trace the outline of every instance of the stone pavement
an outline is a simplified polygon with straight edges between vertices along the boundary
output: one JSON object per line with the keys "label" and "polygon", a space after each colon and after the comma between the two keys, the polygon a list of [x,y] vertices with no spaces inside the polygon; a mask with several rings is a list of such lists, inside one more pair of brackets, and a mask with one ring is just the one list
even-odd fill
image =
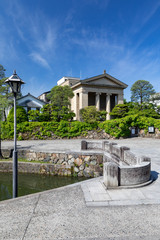
{"label": "stone pavement", "polygon": [[[152,158],[152,174],[156,178],[156,182],[142,188],[126,189],[106,190],[103,184],[102,178],[92,179],[79,183],[64,187],[26,196],[1,202],[0,203],[0,239],[23,239],[27,240],[34,239],[51,239],[64,240],[68,239],[81,240],[102,240],[106,239],[125,240],[138,240],[136,239],[155,240],[160,239],[160,182],[159,178],[160,166],[160,140],[151,139],[131,138],[133,139],[117,140],[118,144],[130,147],[131,151],[139,155],[146,155]],[[80,150],[80,140],[56,140],[54,141],[30,141],[18,142],[19,148],[26,147],[43,151],[44,150],[52,151],[53,150]],[[10,147],[12,143],[4,142],[1,145]]]}

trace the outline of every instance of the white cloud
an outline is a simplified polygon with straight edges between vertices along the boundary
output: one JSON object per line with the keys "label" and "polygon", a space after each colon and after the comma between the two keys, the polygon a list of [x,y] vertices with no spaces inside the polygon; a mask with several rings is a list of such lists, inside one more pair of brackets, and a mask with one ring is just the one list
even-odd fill
{"label": "white cloud", "polygon": [[30,56],[33,60],[34,61],[44,67],[48,69],[50,69],[50,66],[45,58],[40,55],[39,53],[34,52],[30,54]]}
{"label": "white cloud", "polygon": [[[54,54],[56,46],[57,33],[57,30],[55,26],[56,25],[54,21],[52,21],[45,16],[44,13],[38,10],[34,11],[34,16],[29,10],[24,8],[19,0],[15,0],[13,4],[13,1],[9,1],[8,14],[12,17],[14,25],[15,30],[16,29],[18,37],[20,38],[24,45],[24,42],[26,47],[26,48],[33,60],[42,66],[45,67],[49,68],[49,63],[48,63],[52,58]],[[45,59],[43,56],[45,53]]]}

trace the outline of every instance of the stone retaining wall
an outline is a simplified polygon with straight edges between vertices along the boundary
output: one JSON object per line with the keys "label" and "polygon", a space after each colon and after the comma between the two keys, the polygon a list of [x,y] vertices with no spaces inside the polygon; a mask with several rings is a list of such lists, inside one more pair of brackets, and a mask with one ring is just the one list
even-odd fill
{"label": "stone retaining wall", "polygon": [[[48,174],[66,176],[93,177],[102,176],[103,172],[103,154],[101,153],[96,153],[92,152],[88,153],[80,152],[53,153],[36,152],[27,150],[23,150],[19,149],[18,152],[18,158],[24,159],[28,160],[28,162],[18,162],[18,166],[19,172],[41,173]],[[4,161],[5,162],[0,162],[0,171],[12,171],[12,162],[8,162]],[[11,151],[7,150],[2,150],[2,152],[5,156],[9,156]],[[43,162],[41,163],[34,163],[29,161],[41,161]]]}

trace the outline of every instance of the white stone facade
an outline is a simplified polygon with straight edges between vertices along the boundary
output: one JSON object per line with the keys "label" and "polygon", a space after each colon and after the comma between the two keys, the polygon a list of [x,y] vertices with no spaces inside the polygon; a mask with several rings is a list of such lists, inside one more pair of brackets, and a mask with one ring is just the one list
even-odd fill
{"label": "white stone facade", "polygon": [[93,105],[96,106],[97,110],[106,110],[107,112],[107,120],[111,119],[109,114],[115,105],[124,103],[123,102],[123,91],[127,86],[126,84],[120,81],[109,75],[104,71],[105,72],[101,75],[96,76],[88,79],[76,81],[78,80],[76,78],[74,83],[74,79],[70,80],[70,78],[66,79],[65,82],[64,82],[60,84],[61,86],[68,85],[71,87],[74,93],[74,97],[71,100],[71,109],[76,115],[76,120],[80,120],[80,116],[79,113],[82,108]]}

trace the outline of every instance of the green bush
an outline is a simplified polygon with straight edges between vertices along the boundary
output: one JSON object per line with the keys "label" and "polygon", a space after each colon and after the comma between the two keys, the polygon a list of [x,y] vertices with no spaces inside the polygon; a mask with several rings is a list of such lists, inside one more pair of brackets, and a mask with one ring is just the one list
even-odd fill
{"label": "green bush", "polygon": [[160,114],[159,114],[157,109],[153,104],[149,103],[144,103],[142,104],[130,102],[130,103],[123,104],[119,104],[115,106],[110,114],[112,116],[115,118],[124,118],[125,116],[136,115],[136,114],[140,116],[152,117],[153,118],[160,119]]}
{"label": "green bush", "polygon": [[107,112],[105,111],[98,111],[95,106],[89,106],[87,107],[86,107],[80,110],[80,115],[81,119],[83,122],[94,123],[96,121],[103,121],[107,118],[106,117]]}
{"label": "green bush", "polygon": [[[81,135],[85,135],[85,133],[91,130],[99,128],[98,127],[98,123],[96,122],[91,124],[89,123],[78,122],[78,121],[73,122],[63,121],[63,120],[59,122],[25,122],[17,124],[17,134],[18,140],[29,139],[33,139],[31,138],[37,139],[41,139],[52,138],[52,136],[56,137],[65,138],[63,137],[69,138],[76,137]],[[7,122],[3,122],[2,125],[2,139],[13,139],[14,135],[14,128],[13,123]]]}
{"label": "green bush", "polygon": [[[148,126],[153,126],[160,130],[160,120],[149,117],[141,116],[137,115],[132,115],[119,119],[115,119],[102,122],[101,123],[96,121],[91,123],[75,121],[71,122],[65,121],[63,120],[59,122],[22,122],[17,124],[17,136],[19,140],[27,139],[31,139],[62,138],[73,138],[79,136],[86,136],[88,133],[88,131],[95,130],[98,132],[103,130],[111,136],[118,138],[123,137],[130,137],[130,127],[136,126],[140,129],[144,129],[146,133],[148,130]],[[6,139],[13,139],[14,135],[14,127],[12,122],[3,122],[1,130],[2,132],[1,136],[3,140]]]}
{"label": "green bush", "polygon": [[107,121],[103,121],[105,122],[99,124],[99,128],[104,129],[106,133],[117,138],[122,137],[129,137],[130,135],[130,127],[137,127],[140,129],[144,129],[147,133],[149,125],[150,126],[154,126],[154,127],[159,129],[160,131],[160,121],[159,119],[155,119],[150,117],[140,116],[137,113],[136,115],[132,115],[119,119],[115,119]]}
{"label": "green bush", "polygon": [[32,110],[28,111],[28,119],[31,121],[39,121],[39,117],[40,113],[39,110]]}
{"label": "green bush", "polygon": [[127,104],[119,104],[115,106],[112,110],[110,114],[110,115],[115,117],[116,118],[121,118],[126,116],[128,111],[129,111],[129,108]]}
{"label": "green bush", "polygon": [[[16,117],[17,123],[19,123],[23,122],[28,121],[27,113],[26,112],[24,108],[20,106],[17,106],[16,109]],[[8,122],[13,123],[14,121],[14,108],[12,108],[9,113],[7,119]]]}
{"label": "green bush", "polygon": [[71,111],[68,107],[64,106],[60,108],[60,107],[52,105],[53,104],[46,104],[41,110],[41,112],[40,112],[37,110],[32,110],[28,112],[28,116],[29,120],[33,121],[44,122],[54,121],[55,122],[59,122],[63,120],[67,121],[71,121],[75,115],[75,113]]}

